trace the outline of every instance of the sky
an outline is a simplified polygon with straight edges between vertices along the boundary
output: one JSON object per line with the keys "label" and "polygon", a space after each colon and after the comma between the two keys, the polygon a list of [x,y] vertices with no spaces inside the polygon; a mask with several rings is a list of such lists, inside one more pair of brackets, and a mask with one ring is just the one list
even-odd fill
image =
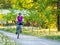
{"label": "sky", "polygon": [[[19,11],[21,10],[15,10],[15,11],[18,15],[19,12],[23,14],[22,15],[29,13],[25,10]],[[0,9],[0,14],[6,14],[10,12],[10,11],[5,9],[3,10]]]}

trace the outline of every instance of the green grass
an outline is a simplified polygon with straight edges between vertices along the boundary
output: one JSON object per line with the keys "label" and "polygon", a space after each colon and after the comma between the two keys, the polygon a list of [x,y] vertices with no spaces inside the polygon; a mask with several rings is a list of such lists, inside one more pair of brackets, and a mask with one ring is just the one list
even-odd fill
{"label": "green grass", "polygon": [[0,32],[0,45],[17,45],[15,42],[8,37],[4,35],[4,34]]}
{"label": "green grass", "polygon": [[[49,39],[56,40],[60,41],[60,35],[57,35],[59,34],[55,32],[51,32],[49,35],[49,32],[45,32],[35,31],[32,32],[32,30],[24,30],[23,28],[22,33],[22,34],[35,36],[45,38]],[[14,33],[16,32],[16,29],[15,28],[11,29],[13,28],[6,29],[2,28],[4,29],[0,29],[2,30]]]}
{"label": "green grass", "polygon": [[56,40],[60,41],[60,35],[47,35],[49,36],[45,36],[45,38],[49,39]]}
{"label": "green grass", "polygon": [[7,28],[9,29],[4,28],[0,28],[0,30],[2,30],[14,33],[16,32],[16,29],[14,28]]}

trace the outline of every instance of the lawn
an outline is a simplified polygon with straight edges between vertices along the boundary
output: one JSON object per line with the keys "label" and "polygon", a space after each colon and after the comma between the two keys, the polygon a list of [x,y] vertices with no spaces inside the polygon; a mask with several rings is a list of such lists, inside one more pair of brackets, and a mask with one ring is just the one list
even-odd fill
{"label": "lawn", "polygon": [[[56,40],[60,41],[60,32],[50,32],[50,35],[49,32],[44,30],[45,31],[37,30],[32,30],[34,31],[30,30],[27,30],[23,29],[22,32],[22,34],[29,35],[31,35],[44,38],[55,40]],[[1,28],[1,30],[2,30],[14,33],[16,32],[16,29],[15,28],[11,28],[5,29],[6,28]]]}
{"label": "lawn", "polygon": [[8,37],[2,33],[0,31],[0,45],[17,45],[15,42]]}

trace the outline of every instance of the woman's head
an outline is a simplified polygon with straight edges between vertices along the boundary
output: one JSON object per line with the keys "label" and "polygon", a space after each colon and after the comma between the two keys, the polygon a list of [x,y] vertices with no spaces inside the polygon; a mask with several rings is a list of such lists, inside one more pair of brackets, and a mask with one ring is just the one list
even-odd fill
{"label": "woman's head", "polygon": [[21,13],[18,14],[21,15]]}

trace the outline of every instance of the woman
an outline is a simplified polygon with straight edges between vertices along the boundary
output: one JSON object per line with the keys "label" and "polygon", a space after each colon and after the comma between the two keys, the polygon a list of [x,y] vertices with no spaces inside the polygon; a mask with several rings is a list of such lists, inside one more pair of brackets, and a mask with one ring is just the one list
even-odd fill
{"label": "woman", "polygon": [[[22,31],[23,19],[23,17],[20,12],[17,17],[17,23],[16,30],[16,34],[23,32]],[[18,36],[17,38],[19,38]]]}

